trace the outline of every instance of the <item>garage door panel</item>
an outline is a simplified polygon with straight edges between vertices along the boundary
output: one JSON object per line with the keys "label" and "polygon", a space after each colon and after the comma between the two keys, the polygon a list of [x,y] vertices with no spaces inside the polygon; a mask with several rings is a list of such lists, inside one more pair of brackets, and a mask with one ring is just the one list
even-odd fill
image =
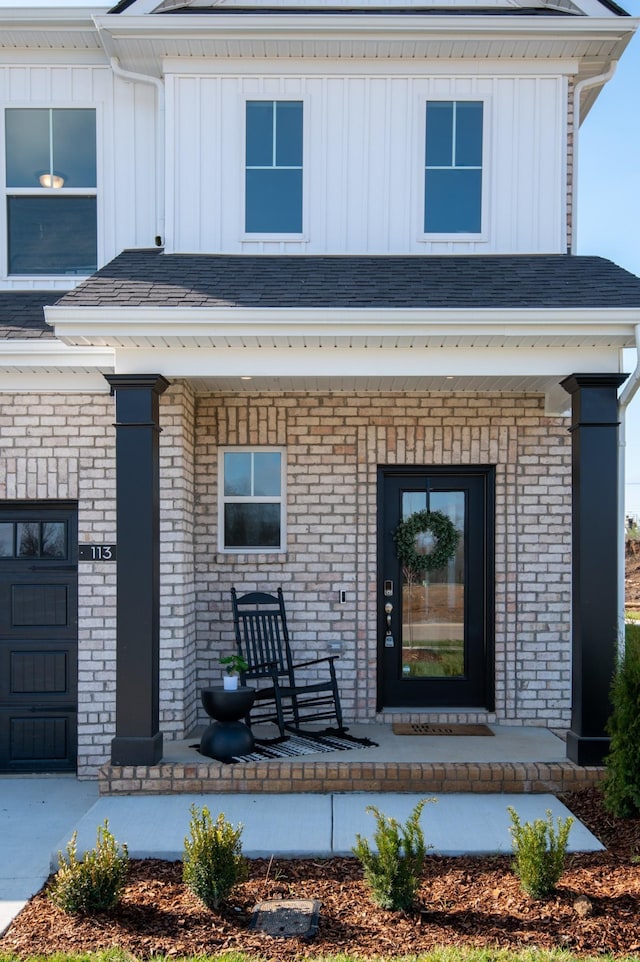
{"label": "garage door panel", "polygon": [[46,709],[24,712],[0,708],[0,767],[6,772],[49,771],[75,771],[75,758],[77,750],[75,734],[75,713],[70,711],[53,712]]}
{"label": "garage door panel", "polygon": [[76,653],[70,646],[66,649],[55,643],[48,649],[43,646],[22,646],[18,648],[13,647],[9,649],[9,694],[15,696],[21,695],[36,698],[49,695],[63,697],[68,701],[75,696],[75,663]]}
{"label": "garage door panel", "polygon": [[39,575],[33,572],[4,572],[0,563],[0,637],[20,639],[46,638],[54,634],[57,638],[75,640],[77,636],[77,603],[76,572],[44,572]]}

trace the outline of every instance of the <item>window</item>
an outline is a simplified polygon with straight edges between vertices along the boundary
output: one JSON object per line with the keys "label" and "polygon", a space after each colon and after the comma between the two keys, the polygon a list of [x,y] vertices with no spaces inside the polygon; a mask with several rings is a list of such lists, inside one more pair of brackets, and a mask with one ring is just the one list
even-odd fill
{"label": "window", "polygon": [[63,521],[55,521],[23,520],[21,521],[0,521],[0,559],[46,559],[51,560],[67,558],[67,524]]}
{"label": "window", "polygon": [[283,515],[284,495],[284,451],[272,448],[258,448],[254,449],[234,448],[221,451],[221,489],[220,544],[221,550],[240,551],[284,551],[284,522]]}
{"label": "window", "polygon": [[245,229],[247,233],[298,233],[302,232],[303,104],[299,101],[247,101],[246,106],[246,170],[245,193]]}
{"label": "window", "polygon": [[424,233],[479,233],[481,229],[482,179],[483,103],[474,101],[433,101],[426,104],[426,139],[425,160]]}
{"label": "window", "polygon": [[97,267],[96,176],[96,130],[95,111],[90,109],[50,109],[10,108],[5,113],[6,175],[8,248],[8,274],[32,275],[91,274]]}

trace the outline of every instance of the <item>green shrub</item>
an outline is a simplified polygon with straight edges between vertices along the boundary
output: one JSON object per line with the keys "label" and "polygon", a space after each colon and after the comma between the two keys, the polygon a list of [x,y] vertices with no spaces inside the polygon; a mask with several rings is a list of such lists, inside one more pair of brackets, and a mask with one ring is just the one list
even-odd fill
{"label": "green shrub", "polygon": [[222,812],[213,824],[209,810],[204,806],[201,811],[193,804],[191,808],[190,836],[185,838],[185,847],[183,859],[183,879],[188,888],[210,909],[217,910],[228,897],[236,884],[246,878],[247,871],[246,862],[241,853],[241,843],[242,825],[235,828],[226,820]]}
{"label": "green shrub", "polygon": [[520,879],[523,890],[534,899],[545,898],[553,892],[563,871],[569,833],[574,820],[570,815],[565,819],[557,818],[557,831],[554,827],[551,811],[547,810],[547,819],[540,819],[522,824],[515,809],[508,807],[512,823],[510,827],[515,858],[514,870]]}
{"label": "green shrub", "polygon": [[394,910],[405,910],[411,907],[416,895],[427,849],[419,822],[422,810],[427,800],[423,799],[418,803],[404,825],[392,817],[383,815],[375,806],[367,806],[366,811],[374,815],[377,826],[374,836],[377,852],[372,852],[368,842],[358,834],[353,851],[362,865],[365,878],[370,887],[373,901],[383,908]]}
{"label": "green shrub", "polygon": [[121,896],[127,876],[129,858],[126,844],[120,846],[108,829],[108,819],[103,825],[97,827],[97,840],[95,848],[85,853],[83,860],[77,859],[77,832],[74,832],[66,848],[66,857],[62,852],[58,853],[58,870],[52,882],[48,898],[66,913],[87,915],[97,912],[107,912],[117,904]]}
{"label": "green shrub", "polygon": [[604,785],[604,799],[607,808],[617,817],[634,817],[640,815],[640,625],[626,625],[626,641],[624,655],[620,657],[612,684],[611,695],[613,710],[607,729],[611,737],[610,749],[605,761],[607,770]]}

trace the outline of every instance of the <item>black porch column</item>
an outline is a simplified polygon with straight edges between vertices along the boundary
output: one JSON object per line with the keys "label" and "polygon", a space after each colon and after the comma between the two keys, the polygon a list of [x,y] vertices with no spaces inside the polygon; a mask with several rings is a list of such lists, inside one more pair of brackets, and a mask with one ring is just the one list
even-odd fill
{"label": "black porch column", "polygon": [[572,397],[572,535],[573,599],[572,622],[572,723],[567,739],[567,757],[579,765],[600,765],[608,751],[609,741],[605,727],[611,712],[610,686],[615,667],[618,625],[618,552],[619,523],[618,500],[618,415],[617,388],[627,379],[625,374],[573,374],[560,383]]}
{"label": "black porch column", "polygon": [[117,608],[116,735],[112,742],[111,761],[113,765],[154,765],[162,757],[162,736],[159,730],[159,456],[159,397],[169,385],[164,376],[155,375],[106,375],[116,398]]}

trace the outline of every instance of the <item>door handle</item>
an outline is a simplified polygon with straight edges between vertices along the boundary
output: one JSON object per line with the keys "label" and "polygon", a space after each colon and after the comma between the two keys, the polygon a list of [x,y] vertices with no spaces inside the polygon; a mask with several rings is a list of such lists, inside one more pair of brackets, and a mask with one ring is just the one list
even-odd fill
{"label": "door handle", "polygon": [[392,630],[392,619],[393,605],[389,602],[387,602],[384,607],[386,623],[385,641],[384,644],[385,648],[391,648],[395,647],[395,643]]}

